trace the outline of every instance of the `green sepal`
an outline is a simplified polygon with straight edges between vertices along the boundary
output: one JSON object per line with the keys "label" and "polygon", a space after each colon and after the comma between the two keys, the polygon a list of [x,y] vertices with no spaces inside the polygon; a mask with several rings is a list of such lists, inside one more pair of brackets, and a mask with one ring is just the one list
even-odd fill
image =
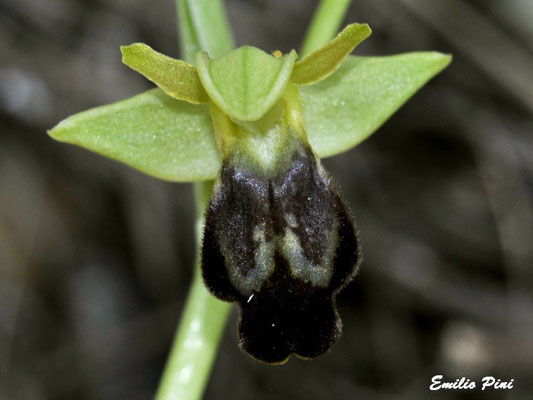
{"label": "green sepal", "polygon": [[91,109],[74,115],[64,120],[48,132],[50,136],[59,141],[74,144],[124,163],[147,174],[161,179],[178,182],[202,181],[215,178],[221,163],[221,157],[216,145],[212,124],[207,105],[194,105],[171,98],[158,89],[154,89],[120,102]]}
{"label": "green sepal", "polygon": [[370,36],[371,30],[368,24],[359,24],[355,23],[347,26],[332,40],[312,53],[303,58],[295,63],[291,78],[292,82],[298,85],[308,85],[316,83],[326,78],[334,72],[342,62],[353,50],[357,45]]}
{"label": "green sepal", "polygon": [[294,50],[280,59],[270,55],[259,49],[249,46],[244,46],[234,50],[223,57],[211,60],[206,52],[198,52],[196,56],[196,62],[200,79],[206,91],[213,102],[228,115],[236,120],[247,121],[254,121],[260,119],[274,104],[281,96],[290,78],[297,55]]}
{"label": "green sepal", "polygon": [[327,157],[346,151],[355,146],[372,134],[418,90],[428,81],[446,67],[451,62],[452,56],[436,52],[416,52],[392,56],[378,57],[363,57],[349,56],[335,73],[316,85],[301,87],[300,91],[304,110],[309,141],[316,154],[321,157]]}
{"label": "green sepal", "polygon": [[[214,179],[221,165],[221,156],[216,143],[209,108],[205,105],[193,105],[170,98],[157,88],[127,100],[86,111],[67,118],[49,132],[52,137],[59,141],[75,144],[124,163],[152,176],[167,180],[179,182]],[[383,57],[348,57],[334,74],[316,85],[299,87],[305,118],[308,140],[314,152],[322,158],[334,155],[350,149],[369,136],[424,84],[449,64],[451,56],[434,52],[422,52]]]}
{"label": "green sepal", "polygon": [[127,46],[121,46],[122,58],[122,62],[134,70],[143,75],[162,89],[170,96],[176,99],[185,101],[195,104],[199,104],[208,102],[209,98],[202,85],[195,67],[183,61],[169,57],[154,50],[147,45],[142,43],[135,43]]}

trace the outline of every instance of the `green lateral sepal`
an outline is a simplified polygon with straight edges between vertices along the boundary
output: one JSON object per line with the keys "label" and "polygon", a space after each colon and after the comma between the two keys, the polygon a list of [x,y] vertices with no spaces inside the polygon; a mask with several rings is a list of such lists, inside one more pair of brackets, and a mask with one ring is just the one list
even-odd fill
{"label": "green lateral sepal", "polygon": [[195,104],[200,104],[208,102],[209,98],[202,85],[195,67],[189,64],[184,61],[175,59],[155,51],[147,45],[142,43],[136,43],[128,46],[121,46],[122,58],[122,62],[134,70],[140,73],[158,86],[167,94],[173,98]]}
{"label": "green lateral sepal", "polygon": [[292,71],[297,55],[294,50],[280,59],[270,55],[259,49],[248,46],[243,46],[220,58],[212,59],[204,52],[198,52],[196,56],[196,62],[200,79],[211,100],[225,113],[234,119],[242,121],[255,121],[261,118],[276,102],[281,96],[290,79]]}
{"label": "green lateral sepal", "polygon": [[452,56],[436,52],[415,52],[382,57],[367,57],[349,56],[342,64],[335,74],[315,85],[300,87],[309,141],[316,154],[322,158],[338,154],[353,148],[372,134],[412,96],[425,84],[447,66],[451,62]]}
{"label": "green lateral sepal", "polygon": [[317,50],[296,62],[291,77],[291,81],[298,85],[308,85],[316,83],[326,78],[334,72],[335,72],[342,62],[353,50],[357,45],[370,36],[371,30],[368,24],[359,24],[355,23],[347,26],[332,40]]}
{"label": "green lateral sepal", "polygon": [[169,181],[180,182],[202,181],[214,179],[221,164],[221,157],[216,145],[212,124],[207,105],[195,105],[173,99],[157,88],[126,100],[88,110],[68,117],[48,132],[50,136],[59,141],[77,145],[125,164],[154,177]]}

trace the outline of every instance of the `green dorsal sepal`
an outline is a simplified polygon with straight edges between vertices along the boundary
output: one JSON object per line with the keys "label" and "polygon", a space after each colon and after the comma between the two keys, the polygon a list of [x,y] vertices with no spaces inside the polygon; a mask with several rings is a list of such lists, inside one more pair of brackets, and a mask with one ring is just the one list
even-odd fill
{"label": "green dorsal sepal", "polygon": [[291,77],[291,81],[298,85],[308,85],[316,83],[324,79],[336,71],[342,62],[353,50],[357,45],[371,35],[371,28],[366,24],[358,24],[354,23],[349,25],[338,34],[337,37],[309,55],[296,62]]}
{"label": "green dorsal sepal", "polygon": [[261,118],[276,102],[281,96],[290,79],[293,68],[297,55],[294,50],[280,59],[266,53],[259,49],[248,46],[243,46],[218,59],[212,59],[204,52],[198,52],[196,56],[196,62],[200,79],[206,91],[211,99],[221,110],[234,119],[244,121],[255,121]]}
{"label": "green dorsal sepal", "polygon": [[199,104],[208,102],[209,98],[202,85],[195,67],[181,60],[177,60],[157,52],[148,46],[142,43],[136,43],[128,46],[121,46],[121,51],[123,56],[122,62],[134,70],[140,73],[158,86],[167,94],[173,98],[195,104]]}

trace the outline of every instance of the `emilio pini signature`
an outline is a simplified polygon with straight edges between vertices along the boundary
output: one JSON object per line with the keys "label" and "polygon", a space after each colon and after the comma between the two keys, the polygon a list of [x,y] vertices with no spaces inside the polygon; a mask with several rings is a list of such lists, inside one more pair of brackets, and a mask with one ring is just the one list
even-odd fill
{"label": "emilio pini signature", "polygon": [[429,388],[431,391],[446,390],[472,390],[480,387],[482,391],[487,390],[508,390],[513,389],[514,379],[511,379],[507,381],[491,376],[485,376],[478,382],[469,378],[464,377],[458,378],[453,381],[445,381],[443,375],[433,375]]}

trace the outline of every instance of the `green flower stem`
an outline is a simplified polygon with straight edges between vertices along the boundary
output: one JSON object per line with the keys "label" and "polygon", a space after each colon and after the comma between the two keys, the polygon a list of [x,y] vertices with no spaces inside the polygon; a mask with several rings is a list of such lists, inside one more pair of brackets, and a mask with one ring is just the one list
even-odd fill
{"label": "green flower stem", "polygon": [[220,339],[223,332],[231,304],[222,302],[211,295],[204,287],[201,274],[196,272],[175,340],[156,396],[156,400],[190,400],[201,399],[216,355]]}
{"label": "green flower stem", "polygon": [[[232,305],[221,301],[211,295],[203,284],[200,268],[200,259],[198,255],[192,284],[182,316],[156,396],[156,400],[192,400],[201,399],[214,362],[220,340]],[[218,0],[176,0],[178,15],[180,42],[184,59],[193,64],[195,52],[205,50],[214,57],[218,57],[228,52],[234,47],[222,1]],[[213,181],[194,184],[197,215],[196,228],[197,248],[199,250],[204,220],[203,216],[209,200]]]}
{"label": "green flower stem", "polygon": [[302,58],[323,45],[333,38],[337,32],[345,16],[346,12],[351,0],[322,0],[317,9],[314,15],[310,26],[307,32],[300,54]]}
{"label": "green flower stem", "polygon": [[[221,302],[210,294],[203,284],[198,261],[192,284],[167,364],[157,393],[156,400],[192,400],[201,398],[212,366],[215,359],[220,339],[231,307],[230,303]],[[196,227],[196,236],[200,238],[203,226],[203,214],[209,200],[213,182],[195,183],[195,196],[198,213]]]}
{"label": "green flower stem", "polygon": [[231,51],[234,47],[233,39],[229,27],[224,7],[223,1],[219,0],[176,0],[178,27],[182,58],[189,63],[194,64],[196,51],[207,51],[211,58],[218,58]]}

